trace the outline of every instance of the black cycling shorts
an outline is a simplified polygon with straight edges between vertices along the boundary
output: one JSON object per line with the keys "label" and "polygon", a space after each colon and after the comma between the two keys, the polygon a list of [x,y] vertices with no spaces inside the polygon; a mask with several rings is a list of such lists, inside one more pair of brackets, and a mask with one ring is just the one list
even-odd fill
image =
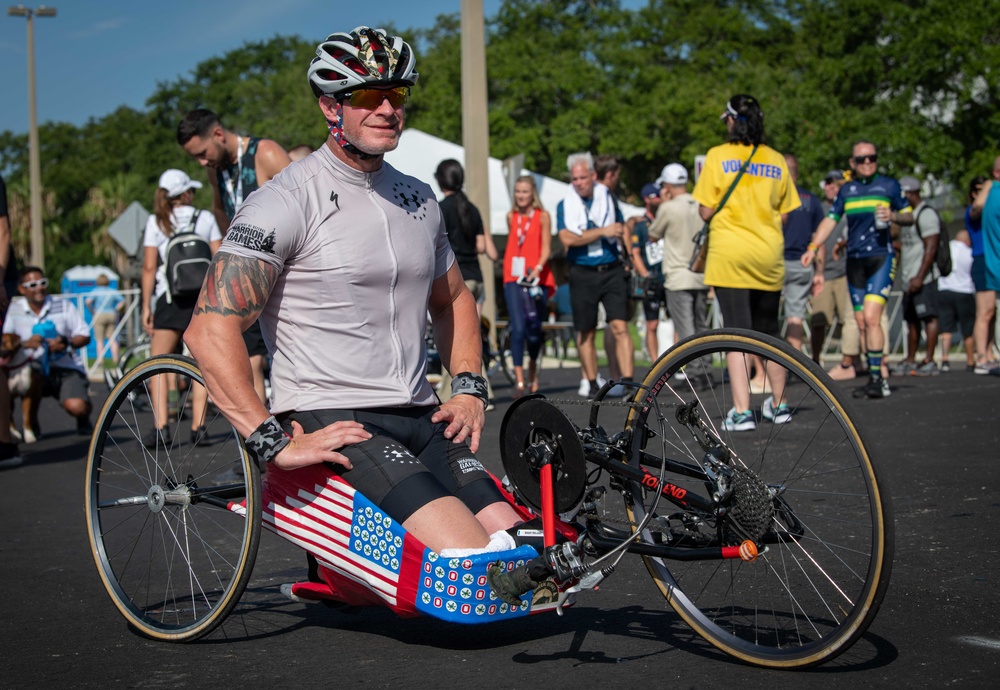
{"label": "black cycling shorts", "polygon": [[335,422],[351,420],[359,422],[374,436],[367,441],[343,448],[339,452],[349,458],[353,466],[350,470],[335,464],[330,465],[344,479],[401,524],[421,507],[438,498],[455,495],[475,514],[484,508],[503,499],[494,481],[465,443],[457,444],[443,436],[447,423],[431,423],[430,418],[439,407],[429,406],[416,408],[382,408],[350,411],[332,409],[286,413],[277,417],[289,434],[292,420],[298,421],[307,433],[316,431]]}
{"label": "black cycling shorts", "polygon": [[658,321],[660,317],[660,308],[666,306],[666,291],[662,276],[658,277],[648,278],[644,280],[644,291],[642,302],[644,314],[646,321]]}
{"label": "black cycling shorts", "polygon": [[781,295],[781,291],[766,291],[752,289],[715,287],[716,301],[723,319],[723,323],[726,328],[737,328],[751,330],[780,338],[780,322],[778,317]]}
{"label": "black cycling shorts", "polygon": [[197,301],[197,297],[178,297],[168,302],[167,296],[164,292],[155,302],[153,318],[153,328],[157,330],[171,330],[181,332],[186,330],[191,320]]}
{"label": "black cycling shorts", "polygon": [[629,281],[621,265],[617,261],[599,266],[583,266],[572,263],[569,268],[570,300],[572,305],[574,328],[580,332],[594,331],[598,324],[598,304],[603,304],[607,321],[628,320],[630,312],[629,303]]}
{"label": "black cycling shorts", "polygon": [[937,318],[940,310],[939,305],[937,283],[932,281],[924,284],[918,292],[914,293],[907,292],[903,293],[902,308],[904,320],[910,323],[917,323]]}

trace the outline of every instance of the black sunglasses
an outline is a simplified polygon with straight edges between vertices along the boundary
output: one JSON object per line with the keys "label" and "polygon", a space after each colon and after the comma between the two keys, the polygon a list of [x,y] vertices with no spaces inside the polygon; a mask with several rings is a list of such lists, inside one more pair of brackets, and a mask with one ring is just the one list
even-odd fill
{"label": "black sunglasses", "polygon": [[862,155],[853,157],[853,162],[858,165],[866,163],[877,163],[877,154],[869,154],[867,155]]}

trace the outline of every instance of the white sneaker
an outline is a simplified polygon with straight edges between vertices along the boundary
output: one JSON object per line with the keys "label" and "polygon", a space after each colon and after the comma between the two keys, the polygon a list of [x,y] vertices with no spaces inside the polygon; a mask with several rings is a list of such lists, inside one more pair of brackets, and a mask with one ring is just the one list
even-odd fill
{"label": "white sneaker", "polygon": [[737,413],[735,407],[730,409],[724,422],[724,428],[729,431],[752,431],[756,429],[756,423],[752,411],[741,412]]}
{"label": "white sneaker", "polygon": [[[596,390],[591,393],[590,388],[589,381],[585,378],[581,380],[578,390],[578,395],[582,397],[591,397],[592,394],[596,395]],[[606,383],[606,379],[598,375],[597,380],[598,389]]]}
{"label": "white sneaker", "polygon": [[773,396],[768,396],[765,400],[762,406],[762,417],[770,421],[775,424],[784,424],[792,421],[792,414],[787,404],[783,403],[775,407]]}

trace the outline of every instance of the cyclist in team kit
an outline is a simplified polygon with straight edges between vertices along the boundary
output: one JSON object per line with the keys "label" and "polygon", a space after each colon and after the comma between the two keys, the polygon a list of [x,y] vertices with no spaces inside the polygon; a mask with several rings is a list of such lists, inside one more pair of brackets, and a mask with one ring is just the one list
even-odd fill
{"label": "cyclist in team kit", "polygon": [[854,397],[882,398],[890,396],[888,381],[882,376],[882,359],[885,342],[880,322],[895,276],[899,257],[892,245],[891,224],[908,225],[913,223],[912,210],[896,179],[878,173],[876,146],[869,141],[861,140],[854,144],[849,162],[854,173],[851,180],[841,187],[833,206],[816,230],[801,260],[804,267],[813,264],[818,247],[822,246],[842,216],[846,216],[848,225],[847,256],[847,275],[852,303],[867,356],[870,380],[854,392]]}
{"label": "cyclist in team kit", "polygon": [[[323,148],[286,168],[242,203],[212,264],[185,339],[200,366],[213,401],[244,438],[249,453],[283,471],[325,462],[429,548],[508,550],[517,544],[505,530],[520,520],[474,454],[484,426],[487,391],[481,372],[480,324],[475,305],[451,250],[439,207],[429,186],[392,168],[382,156],[398,146],[410,87],[418,80],[412,50],[401,38],[362,26],[348,33],[334,33],[319,45],[307,77],[331,132]],[[272,401],[270,410],[257,398],[241,332],[259,318],[272,363]],[[441,405],[426,378],[425,318],[430,310],[443,363],[454,374],[451,399]]]}

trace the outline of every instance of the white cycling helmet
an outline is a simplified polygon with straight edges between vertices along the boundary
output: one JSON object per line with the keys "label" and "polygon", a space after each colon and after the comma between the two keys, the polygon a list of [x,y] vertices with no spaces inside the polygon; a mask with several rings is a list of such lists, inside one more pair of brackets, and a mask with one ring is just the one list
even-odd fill
{"label": "white cycling helmet", "polygon": [[330,34],[318,47],[308,70],[308,81],[317,98],[324,95],[332,96],[368,86],[388,87],[415,84],[419,74],[414,71],[415,59],[410,46],[400,37],[388,37],[384,30],[360,26],[347,33]]}

